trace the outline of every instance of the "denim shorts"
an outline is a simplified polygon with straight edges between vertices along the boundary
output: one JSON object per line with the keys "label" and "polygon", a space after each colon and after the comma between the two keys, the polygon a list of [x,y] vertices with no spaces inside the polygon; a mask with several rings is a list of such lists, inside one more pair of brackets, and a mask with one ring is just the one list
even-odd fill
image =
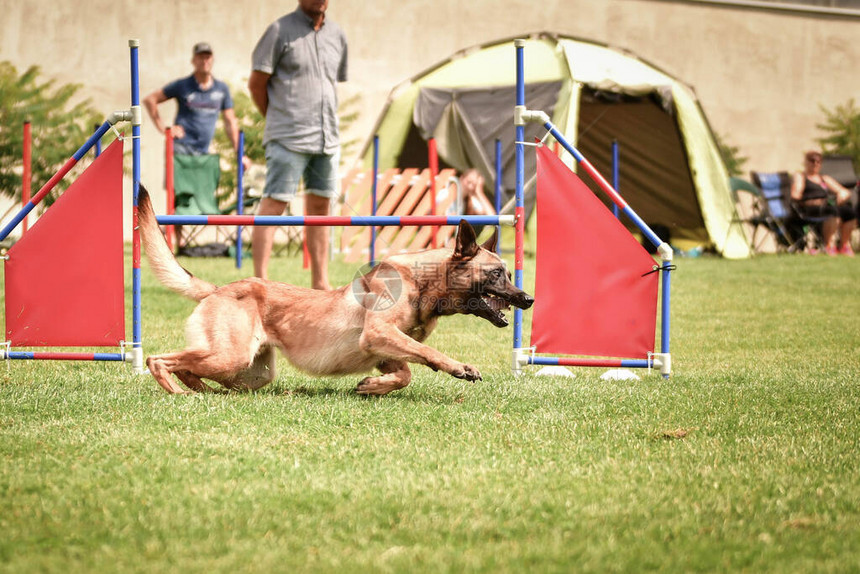
{"label": "denim shorts", "polygon": [[269,142],[266,146],[266,159],[267,169],[265,187],[262,195],[283,202],[289,202],[296,196],[300,180],[304,179],[306,193],[328,198],[336,197],[337,191],[337,173],[339,161],[339,152],[332,154],[310,154],[291,151],[276,142]]}

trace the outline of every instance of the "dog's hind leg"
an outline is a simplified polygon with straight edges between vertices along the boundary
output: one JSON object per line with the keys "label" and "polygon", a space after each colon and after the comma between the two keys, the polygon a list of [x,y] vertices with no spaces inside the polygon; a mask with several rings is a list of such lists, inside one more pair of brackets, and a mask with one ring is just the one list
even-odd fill
{"label": "dog's hind leg", "polygon": [[251,361],[249,358],[206,350],[186,350],[173,353],[152,356],[147,359],[147,366],[159,385],[168,392],[174,394],[182,394],[187,393],[173,381],[171,375],[175,373],[193,390],[206,390],[210,388],[198,379],[205,378],[217,381],[233,377],[236,373],[246,369]]}
{"label": "dog's hind leg", "polygon": [[164,390],[172,394],[186,394],[190,391],[187,391],[174,382],[167,362],[163,360],[163,356],[152,356],[147,359],[146,363],[149,371]]}
{"label": "dog's hind leg", "polygon": [[383,374],[381,376],[367,377],[360,382],[356,389],[357,394],[370,395],[384,395],[392,391],[406,387],[411,382],[411,372],[407,363],[402,361],[392,360],[387,360],[377,366]]}
{"label": "dog's hind leg", "polygon": [[215,390],[204,382],[201,378],[189,371],[177,371],[174,373],[180,381],[190,389],[196,392],[215,392]]}

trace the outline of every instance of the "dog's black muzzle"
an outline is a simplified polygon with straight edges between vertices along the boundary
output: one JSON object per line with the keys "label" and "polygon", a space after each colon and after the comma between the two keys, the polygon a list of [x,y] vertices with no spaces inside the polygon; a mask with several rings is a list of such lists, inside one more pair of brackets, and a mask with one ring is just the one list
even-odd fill
{"label": "dog's black muzzle", "polygon": [[517,290],[520,291],[509,299],[510,304],[518,308],[523,309],[529,309],[533,305],[534,301],[534,297],[525,292],[521,290]]}

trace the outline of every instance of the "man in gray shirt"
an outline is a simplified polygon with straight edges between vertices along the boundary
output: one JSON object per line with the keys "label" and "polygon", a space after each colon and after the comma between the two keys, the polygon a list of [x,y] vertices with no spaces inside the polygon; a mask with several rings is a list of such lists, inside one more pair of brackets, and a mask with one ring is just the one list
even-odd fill
{"label": "man in gray shirt", "polygon": [[[253,101],[266,119],[264,137],[267,165],[266,185],[256,215],[281,215],[296,193],[300,180],[304,178],[306,211],[308,215],[329,215],[330,199],[337,194],[337,173],[340,151],[337,111],[336,83],[347,80],[347,40],[341,28],[325,16],[329,0],[299,0],[299,8],[271,24],[256,45],[252,58],[252,70],[248,85]],[[306,235],[311,262],[312,288],[331,289],[328,280],[328,227],[306,227]],[[275,227],[258,226],[253,229],[252,248],[256,276],[266,279]]]}

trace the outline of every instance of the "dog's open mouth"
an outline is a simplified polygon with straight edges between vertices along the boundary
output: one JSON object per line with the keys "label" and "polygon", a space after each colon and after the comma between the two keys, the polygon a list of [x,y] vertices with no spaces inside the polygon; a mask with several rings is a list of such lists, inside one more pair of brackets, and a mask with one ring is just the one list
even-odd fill
{"label": "dog's open mouth", "polygon": [[509,323],[503,312],[511,307],[510,303],[501,298],[491,294],[484,294],[476,299],[478,307],[476,314],[488,320],[495,325],[499,327],[506,327]]}

